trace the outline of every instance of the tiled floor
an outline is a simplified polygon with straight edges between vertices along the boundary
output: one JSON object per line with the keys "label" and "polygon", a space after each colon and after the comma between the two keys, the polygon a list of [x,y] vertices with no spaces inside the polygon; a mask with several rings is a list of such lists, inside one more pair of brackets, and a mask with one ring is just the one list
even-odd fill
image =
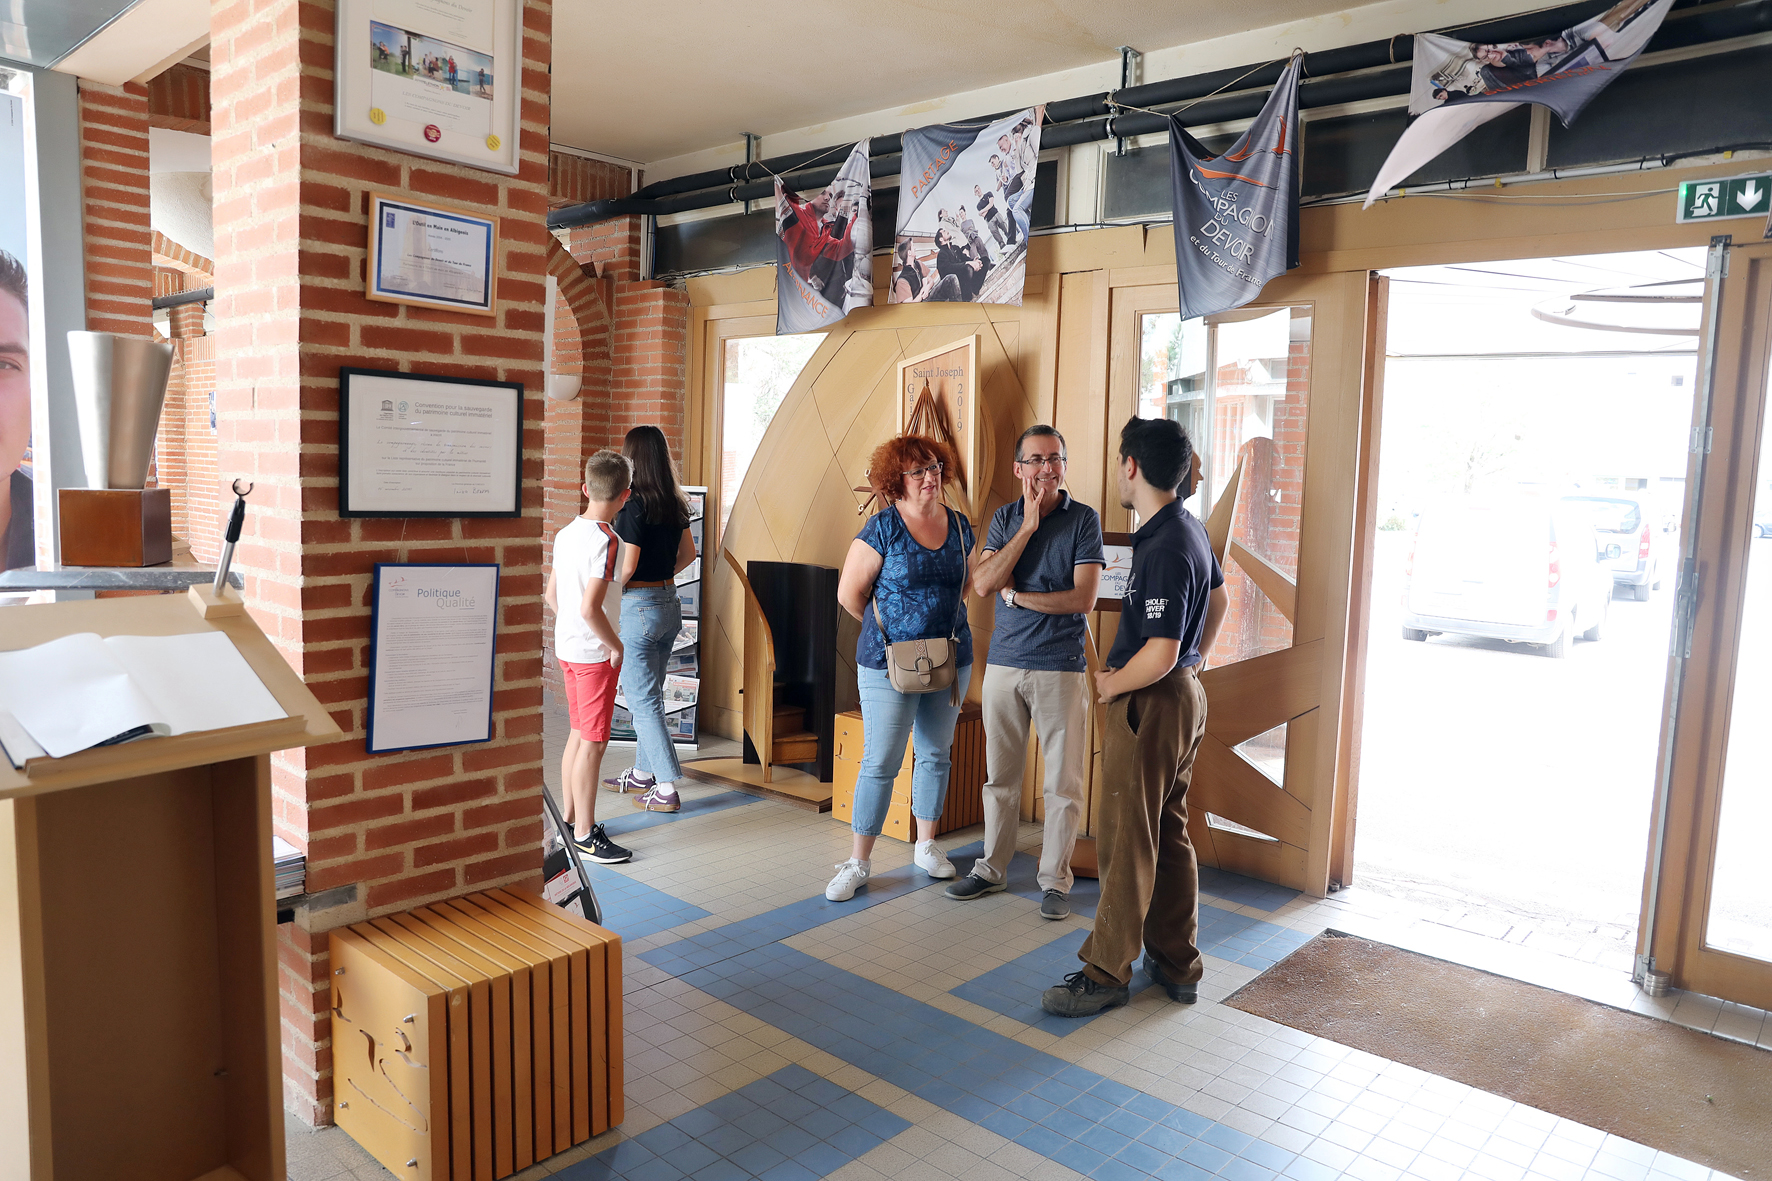
{"label": "tiled floor", "polygon": [[[1215,871],[1202,874],[1202,946],[1208,961],[1199,1004],[1181,1007],[1146,987],[1125,1008],[1060,1027],[1037,1010],[1037,990],[1070,970],[1092,906],[1091,883],[1079,882],[1070,921],[1041,920],[1027,857],[1012,867],[1012,891],[958,904],[909,864],[909,847],[883,838],[870,884],[849,903],[825,902],[821,888],[848,848],[848,830],[828,817],[710,787],[685,787],[685,811],[622,829],[635,861],[595,872],[609,924],[625,935],[628,1117],[622,1127],[520,1175],[671,1181],[780,1181],[906,1179],[1224,1178],[1228,1181],[1453,1181],[1722,1181],[1724,1176],[1626,1140],[1222,1006],[1221,1000],[1304,940],[1331,925],[1772,1048],[1766,1014],[1695,997],[1645,998],[1614,972],[1445,927],[1353,889],[1320,901]],[[291,1130],[291,1178],[300,1181],[388,1176],[340,1133]],[[950,850],[979,837],[972,829],[951,835]],[[1038,828],[1023,826],[1023,847],[1039,843]]]}

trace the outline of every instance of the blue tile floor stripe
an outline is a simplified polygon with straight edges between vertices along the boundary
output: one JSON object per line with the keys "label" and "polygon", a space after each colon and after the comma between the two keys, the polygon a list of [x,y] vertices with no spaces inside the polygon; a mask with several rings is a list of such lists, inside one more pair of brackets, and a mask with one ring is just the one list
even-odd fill
{"label": "blue tile floor stripe", "polygon": [[709,916],[708,911],[634,879],[612,868],[586,861],[584,866],[603,911],[603,925],[621,935],[624,940],[633,940]]}
{"label": "blue tile floor stripe", "polygon": [[698,1181],[809,1181],[823,1177],[911,1127],[909,1122],[872,1102],[797,1065],[790,1065],[687,1113],[615,1145],[556,1174],[563,1181],[677,1181],[691,1177]]}
{"label": "blue tile floor stripe", "polygon": [[[678,973],[683,981],[848,1063],[1086,1175],[1114,1179],[1205,1175],[1221,1169],[1234,1156],[1211,1142],[1234,1130],[960,1018],[774,941]],[[1238,1175],[1250,1181],[1268,1181],[1292,1163],[1292,1154],[1277,1150],[1267,1157],[1272,1167],[1248,1161]],[[642,958],[670,972],[675,945],[642,954]]]}
{"label": "blue tile floor stripe", "polygon": [[604,792],[599,801],[599,811],[605,814],[604,827],[608,835],[615,836],[756,802],[759,798],[739,791],[729,791],[694,799],[681,795],[679,812],[673,813],[646,812],[633,807],[632,796],[617,796]]}
{"label": "blue tile floor stripe", "polygon": [[1271,912],[1302,895],[1300,891],[1208,866],[1202,865],[1198,871],[1201,892],[1226,901]]}

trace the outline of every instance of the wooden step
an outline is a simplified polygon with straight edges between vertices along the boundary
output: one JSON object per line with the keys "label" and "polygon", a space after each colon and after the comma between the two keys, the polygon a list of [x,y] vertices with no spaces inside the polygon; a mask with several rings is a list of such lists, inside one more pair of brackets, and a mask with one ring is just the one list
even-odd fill
{"label": "wooden step", "polygon": [[805,707],[777,703],[774,708],[772,726],[773,731],[778,734],[797,734],[805,729]]}
{"label": "wooden step", "polygon": [[809,731],[800,731],[786,734],[776,734],[773,739],[771,763],[798,763],[815,761],[818,757],[818,735]]}

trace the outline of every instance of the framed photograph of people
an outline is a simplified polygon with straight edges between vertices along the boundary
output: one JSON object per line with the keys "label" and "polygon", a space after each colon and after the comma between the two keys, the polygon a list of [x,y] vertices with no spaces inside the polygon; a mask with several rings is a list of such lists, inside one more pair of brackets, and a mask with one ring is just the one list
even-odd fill
{"label": "framed photograph of people", "polygon": [[521,88],[521,0],[337,0],[335,38],[335,136],[504,174],[519,172]]}
{"label": "framed photograph of people", "polygon": [[523,387],[521,383],[464,379],[343,367],[339,378],[339,512],[341,517],[514,517],[520,516]]}
{"label": "framed photograph of people", "polygon": [[387,194],[371,193],[366,291],[368,299],[446,309],[470,314],[495,315],[497,249],[500,219],[428,202],[418,202]]}

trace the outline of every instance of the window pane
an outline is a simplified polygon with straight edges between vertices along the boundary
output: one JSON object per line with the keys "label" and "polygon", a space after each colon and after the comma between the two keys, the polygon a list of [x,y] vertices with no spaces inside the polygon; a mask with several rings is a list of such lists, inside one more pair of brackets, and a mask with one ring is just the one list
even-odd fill
{"label": "window pane", "polygon": [[736,497],[755,452],[777,408],[826,335],[815,333],[799,335],[733,338],[726,341],[722,387],[722,421],[720,477],[720,532],[722,539]]}

